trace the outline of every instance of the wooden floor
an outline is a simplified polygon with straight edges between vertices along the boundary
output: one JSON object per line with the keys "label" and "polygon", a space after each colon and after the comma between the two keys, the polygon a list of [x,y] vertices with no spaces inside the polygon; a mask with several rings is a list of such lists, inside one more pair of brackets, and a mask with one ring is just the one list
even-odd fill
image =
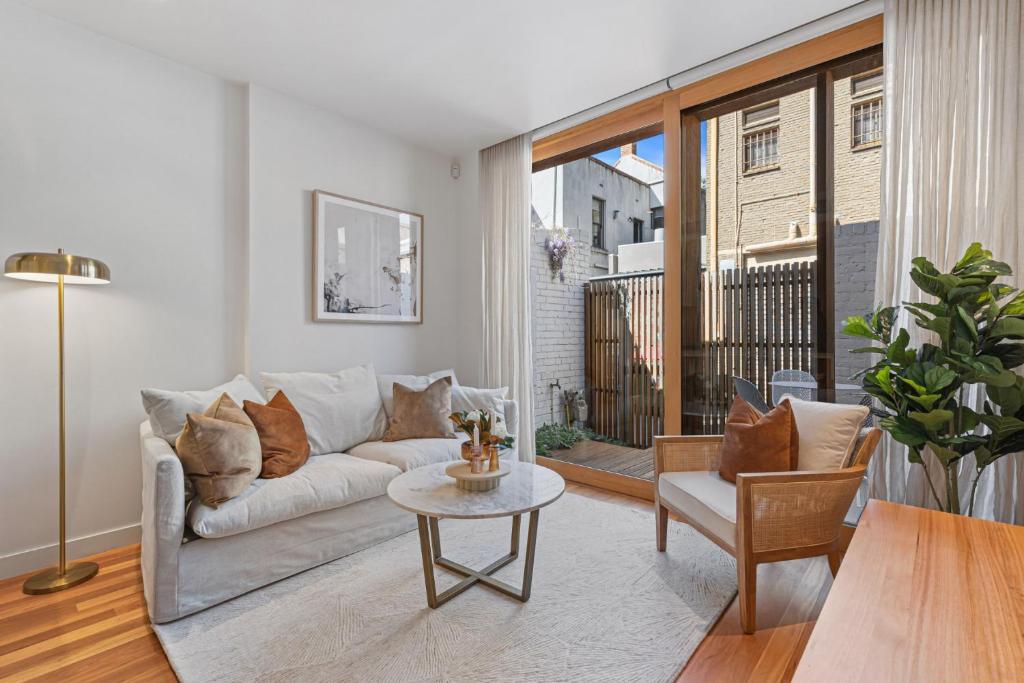
{"label": "wooden floor", "polygon": [[[101,567],[99,575],[84,585],[50,596],[27,596],[21,593],[22,577],[0,581],[0,681],[174,681],[174,676],[147,620],[142,592],[138,546],[128,546],[95,556]],[[739,626],[738,603],[734,600],[684,669],[678,681],[789,681],[831,584],[831,576],[823,558],[760,566],[758,590],[758,622],[760,629],[755,635],[743,635]],[[567,491],[643,510],[652,510],[652,503],[569,482]],[[654,524],[652,516],[650,539],[654,544]],[[668,553],[682,551],[669,545]]]}
{"label": "wooden floor", "polygon": [[567,462],[605,471],[650,481],[654,480],[654,462],[653,449],[639,449],[596,441],[586,440],[575,443],[571,448],[553,451],[548,457]]}

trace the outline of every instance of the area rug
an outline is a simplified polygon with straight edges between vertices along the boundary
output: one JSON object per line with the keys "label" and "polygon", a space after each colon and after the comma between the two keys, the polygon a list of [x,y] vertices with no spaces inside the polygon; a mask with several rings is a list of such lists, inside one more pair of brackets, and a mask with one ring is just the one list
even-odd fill
{"label": "area rug", "polygon": [[[609,681],[672,682],[736,592],[735,561],[686,525],[670,522],[667,554],[656,552],[653,513],[568,493],[541,512],[532,597],[524,604],[478,584],[434,611],[426,603],[418,535],[413,532],[276,583],[182,620],[153,627],[181,681],[329,681],[417,683]],[[510,519],[441,521],[443,553],[457,562],[480,568],[507,551]],[[519,559],[494,575],[519,586],[526,538]],[[459,581],[457,576],[437,567],[438,592]]]}

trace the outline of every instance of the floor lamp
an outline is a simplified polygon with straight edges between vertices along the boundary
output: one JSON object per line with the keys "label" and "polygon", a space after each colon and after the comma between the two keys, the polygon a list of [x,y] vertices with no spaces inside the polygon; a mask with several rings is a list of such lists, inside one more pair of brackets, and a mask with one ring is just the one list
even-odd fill
{"label": "floor lamp", "polygon": [[58,338],[59,434],[59,564],[30,577],[23,585],[23,592],[31,595],[57,592],[85,582],[97,573],[98,565],[91,562],[66,563],[66,525],[65,492],[66,487],[65,408],[64,301],[64,284],[107,284],[110,280],[109,268],[103,263],[95,259],[67,254],[60,249],[55,253],[18,253],[11,256],[5,262],[4,275],[17,279],[57,284]]}

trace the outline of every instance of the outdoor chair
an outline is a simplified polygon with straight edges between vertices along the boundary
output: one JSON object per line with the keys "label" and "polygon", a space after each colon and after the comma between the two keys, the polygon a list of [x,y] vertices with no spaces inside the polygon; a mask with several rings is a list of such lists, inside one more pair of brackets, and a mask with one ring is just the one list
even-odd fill
{"label": "outdoor chair", "polygon": [[749,404],[762,413],[768,412],[770,408],[757,387],[751,382],[743,378],[734,376],[733,379],[736,393]]}
{"label": "outdoor chair", "polygon": [[[772,401],[772,405],[778,405],[783,396],[788,394],[802,400],[812,401],[817,400],[817,380],[811,373],[796,369],[784,369],[774,372],[770,381]],[[809,386],[794,387],[776,386],[775,382],[795,382],[804,383]]]}
{"label": "outdoor chair", "polygon": [[843,521],[853,501],[881,435],[877,428],[861,433],[843,468],[819,470],[737,474],[735,485],[721,478],[718,473],[723,436],[655,436],[655,493],[657,550],[666,551],[668,512],[672,511],[693,528],[736,558],[741,627],[746,634],[756,631],[756,582],[757,564],[826,555],[833,575],[838,571],[844,547]]}

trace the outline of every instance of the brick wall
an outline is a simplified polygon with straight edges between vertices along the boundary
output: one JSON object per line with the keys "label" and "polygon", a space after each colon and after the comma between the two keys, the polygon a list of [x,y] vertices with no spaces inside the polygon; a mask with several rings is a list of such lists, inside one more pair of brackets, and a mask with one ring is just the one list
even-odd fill
{"label": "brick wall", "polygon": [[[561,400],[563,390],[585,388],[584,365],[584,307],[583,284],[599,272],[591,264],[591,249],[586,239],[589,233],[582,236],[575,230],[571,231],[576,243],[564,269],[565,283],[551,276],[544,241],[551,233],[547,230],[533,230],[531,261],[533,312],[534,389],[535,422],[538,426],[545,423],[564,423],[564,411]],[[561,390],[548,386],[557,380],[561,383]]]}
{"label": "brick wall", "polygon": [[837,225],[834,233],[835,275],[834,291],[835,295],[836,345],[836,382],[847,382],[849,377],[872,364],[879,357],[868,354],[851,354],[851,349],[870,345],[867,340],[842,335],[842,321],[850,315],[863,315],[875,307],[874,291],[877,257],[879,225],[878,220],[853,224]]}

